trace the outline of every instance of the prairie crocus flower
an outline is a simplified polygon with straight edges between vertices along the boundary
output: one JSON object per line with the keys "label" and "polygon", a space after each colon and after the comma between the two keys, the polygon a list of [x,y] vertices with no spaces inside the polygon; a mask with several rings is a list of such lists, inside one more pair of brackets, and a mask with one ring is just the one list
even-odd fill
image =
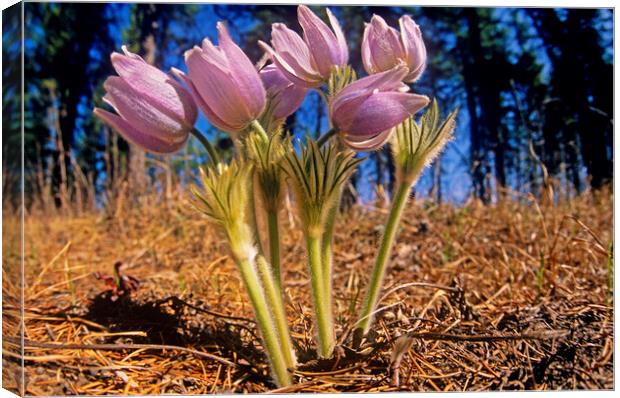
{"label": "prairie crocus flower", "polygon": [[391,70],[368,76],[348,85],[337,93],[330,104],[330,116],[333,126],[339,131],[344,142],[354,150],[367,151],[376,149],[382,145],[389,137],[393,128],[428,104],[429,100],[426,96],[406,92],[409,88],[401,82],[409,70],[403,66],[397,66]]}
{"label": "prairie crocus flower", "polygon": [[114,108],[118,114],[112,113],[100,108],[94,108],[94,114],[114,129],[126,139],[148,151],[158,153],[173,153],[182,148],[186,142],[198,115],[196,106],[190,94],[183,89],[181,85],[167,74],[147,63],[139,56],[130,52],[123,46],[123,54],[114,52],[111,56],[112,64],[119,76],[108,77],[104,83],[106,93],[103,100]]}
{"label": "prairie crocus flower", "polygon": [[208,38],[203,39],[202,47],[196,46],[185,53],[185,60],[188,70],[187,76],[178,69],[173,69],[174,73],[188,85],[196,101],[210,122],[219,129],[231,133],[236,133],[241,131],[260,116],[264,109],[266,101],[266,93],[257,70],[247,56],[238,45],[234,43],[222,21],[217,23],[219,45],[215,46]]}
{"label": "prairie crocus flower", "polygon": [[302,5],[298,6],[298,19],[303,31],[303,40],[298,34],[281,23],[272,24],[272,42],[273,48],[264,42],[258,42],[272,58],[277,67],[294,83],[305,87],[318,87],[327,80],[334,66],[345,66],[348,61],[348,48],[341,28],[337,20],[328,8],[326,12],[332,28],[331,30],[317,15],[315,15],[307,6]]}
{"label": "prairie crocus flower", "polygon": [[301,105],[304,99],[308,89],[304,87],[296,85],[286,78],[284,74],[274,65],[270,64],[263,68],[259,73],[265,87],[271,108],[271,117],[275,120],[282,120],[295,112]]}
{"label": "prairie crocus flower", "polygon": [[368,74],[373,74],[388,70],[400,64],[407,66],[408,72],[403,80],[410,83],[415,82],[421,76],[426,64],[427,55],[421,31],[419,27],[410,16],[404,15],[399,20],[400,32],[389,26],[382,17],[374,14],[370,23],[365,26],[361,50],[363,65]]}

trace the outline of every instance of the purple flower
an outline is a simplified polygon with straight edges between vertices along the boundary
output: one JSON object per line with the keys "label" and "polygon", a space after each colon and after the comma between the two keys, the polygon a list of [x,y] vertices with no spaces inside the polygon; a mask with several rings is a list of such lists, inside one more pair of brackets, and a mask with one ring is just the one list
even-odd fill
{"label": "purple flower", "polygon": [[234,43],[225,26],[221,21],[217,25],[219,46],[214,46],[206,37],[203,41],[202,48],[196,46],[185,53],[185,60],[188,70],[187,76],[178,69],[173,69],[174,73],[188,85],[196,101],[211,123],[219,129],[231,133],[242,131],[263,112],[266,103],[265,90],[258,72],[250,60],[238,45]]}
{"label": "purple flower", "polygon": [[428,104],[429,100],[426,96],[411,93],[407,93],[408,87],[401,82],[408,72],[407,68],[401,65],[390,70],[365,77],[350,84],[338,92],[330,104],[330,117],[333,125],[340,133],[345,143],[353,149],[364,151],[375,149],[379,147],[389,138],[391,129],[396,126]]}
{"label": "purple flower", "polygon": [[426,65],[427,55],[421,31],[419,27],[410,16],[404,15],[399,19],[400,33],[395,29],[387,25],[384,19],[375,14],[365,29],[361,48],[362,58],[365,70],[370,74],[386,71],[402,63],[408,67],[408,72],[403,80],[407,82],[415,82],[422,74]]}
{"label": "purple flower", "polygon": [[260,71],[260,76],[266,89],[271,108],[272,116],[273,120],[282,120],[295,112],[301,105],[304,99],[308,89],[304,87],[296,85],[286,78],[282,72],[274,64],[269,64]]}
{"label": "purple flower", "polygon": [[272,47],[260,40],[259,44],[272,58],[277,67],[294,83],[306,87],[319,87],[329,76],[333,66],[345,66],[348,61],[348,49],[343,33],[337,20],[328,8],[326,11],[333,31],[316,15],[307,6],[302,5],[298,6],[298,19],[303,31],[303,40],[298,34],[281,23],[272,24]]}
{"label": "purple flower", "polygon": [[98,108],[94,108],[94,114],[117,131],[127,140],[149,151],[157,153],[173,153],[183,147],[197,118],[196,106],[190,94],[183,89],[181,85],[165,73],[144,61],[140,56],[131,53],[123,46],[124,55],[114,52],[111,56],[112,64],[119,76],[108,77],[104,83],[106,93],[103,100],[114,108],[117,114]]}

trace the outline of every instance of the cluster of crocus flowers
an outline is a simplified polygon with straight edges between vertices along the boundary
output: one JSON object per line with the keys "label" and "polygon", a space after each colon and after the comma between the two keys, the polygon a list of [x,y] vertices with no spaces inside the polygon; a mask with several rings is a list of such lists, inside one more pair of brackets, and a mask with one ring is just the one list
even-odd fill
{"label": "cluster of crocus flowers", "polygon": [[[193,189],[196,207],[218,226],[226,236],[231,252],[248,294],[276,384],[283,386],[292,383],[291,369],[297,365],[284,305],[285,276],[281,272],[279,220],[286,190],[290,190],[294,195],[305,238],[317,336],[317,357],[332,357],[335,342],[332,284],[332,240],[343,187],[362,160],[355,152],[377,150],[390,141],[399,182],[357,326],[361,334],[368,332],[377,303],[377,296],[409,191],[423,168],[443,147],[451,135],[455,115],[451,114],[443,123],[438,123],[438,110],[435,103],[419,125],[413,117],[430,102],[426,96],[414,93],[407,84],[418,80],[426,65],[426,51],[420,29],[408,15],[400,18],[400,33],[377,15],[366,25],[362,46],[363,67],[369,75],[358,79],[349,61],[347,42],[336,16],[326,8],[329,25],[304,5],[298,7],[298,21],[303,31],[302,37],[282,23],[272,24],[271,43],[259,42],[268,57],[267,66],[256,67],[230,35],[224,23],[217,24],[217,46],[207,39],[185,53],[186,72],[172,67],[172,75],[163,72],[123,48],[125,55],[113,53],[112,62],[118,74],[105,80],[106,101],[117,113],[97,108],[95,114],[134,144],[154,153],[172,153],[182,148],[191,133],[204,144],[210,161],[201,172],[201,187]],[[325,100],[331,128],[316,141],[309,138],[296,151],[289,136],[283,133],[285,119],[295,113],[310,90],[318,91]],[[223,161],[208,139],[194,127],[199,108],[213,126],[229,134],[236,143],[234,160]]]}

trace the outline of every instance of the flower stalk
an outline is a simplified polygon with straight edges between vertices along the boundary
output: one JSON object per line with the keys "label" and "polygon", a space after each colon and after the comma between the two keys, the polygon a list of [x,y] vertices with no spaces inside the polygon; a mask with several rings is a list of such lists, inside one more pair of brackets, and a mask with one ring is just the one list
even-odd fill
{"label": "flower stalk", "polygon": [[337,151],[335,145],[330,143],[321,149],[315,142],[310,140],[306,146],[302,147],[299,156],[290,146],[286,152],[282,168],[288,176],[297,198],[298,211],[301,219],[307,246],[308,262],[317,329],[318,351],[319,357],[331,358],[335,344],[333,321],[331,282],[331,236],[333,232],[333,218],[332,209],[337,209],[340,196],[344,185],[362,159],[356,159],[351,151]]}
{"label": "flower stalk", "polygon": [[292,381],[288,369],[296,365],[281,294],[278,290],[271,269],[256,247],[254,234],[248,219],[252,217],[252,167],[234,160],[230,165],[220,164],[213,168],[201,172],[204,189],[200,191],[195,188],[191,189],[198,200],[194,203],[198,210],[204,213],[225,232],[234,259],[237,265],[254,311],[274,379],[279,386],[289,386]]}
{"label": "flower stalk", "polygon": [[333,314],[331,304],[331,292],[326,290],[325,282],[325,278],[321,255],[321,230],[316,230],[306,234],[306,240],[309,266],[313,296],[315,307],[315,315],[318,332],[318,340],[319,356],[325,358],[331,357],[335,344],[335,339],[333,323]]}
{"label": "flower stalk", "polygon": [[[278,215],[283,196],[282,171],[280,165],[284,152],[282,140],[277,131],[269,137],[258,121],[253,125],[254,131],[246,138],[245,145],[247,154],[254,164],[254,183],[257,190],[257,197],[252,199],[255,203],[254,212],[262,212],[255,216],[263,216],[262,220],[266,220],[268,242],[262,246],[268,250],[268,255],[279,290],[281,291],[280,248],[279,220]],[[258,238],[259,233],[257,229]]]}
{"label": "flower stalk", "polygon": [[[292,381],[288,370],[289,364],[293,363],[290,342],[284,346],[281,345],[282,339],[277,333],[279,324],[280,326],[282,321],[276,322],[275,326],[269,310],[269,306],[262,290],[261,282],[256,271],[256,265],[253,260],[250,260],[250,256],[235,255],[236,261],[242,276],[243,281],[254,309],[256,319],[260,329],[274,378],[279,387],[290,385]],[[270,278],[267,277],[263,279],[263,283]],[[273,286],[271,286],[270,292],[273,293]],[[286,328],[286,318],[283,321]]]}
{"label": "flower stalk", "polygon": [[268,236],[269,242],[269,249],[270,261],[272,268],[278,291],[283,292],[282,287],[282,280],[280,260],[280,246],[279,225],[278,212],[274,209],[268,209],[267,211]]}
{"label": "flower stalk", "polygon": [[373,315],[376,310],[378,297],[403,212],[408,199],[410,190],[415,184],[425,166],[429,165],[445,146],[452,137],[457,111],[453,111],[440,124],[438,102],[434,101],[422,117],[419,124],[411,117],[397,127],[392,139],[392,154],[396,170],[397,190],[393,198],[388,218],[386,222],[384,232],[371,274],[371,276],[358,320],[356,330],[354,334],[355,345],[359,344],[361,337],[367,333],[372,325]]}
{"label": "flower stalk", "polygon": [[209,161],[212,165],[216,165],[220,163],[220,159],[219,155],[213,146],[210,142],[198,129],[194,127],[190,132],[193,136],[197,138],[199,142],[203,145],[209,157]]}
{"label": "flower stalk", "polygon": [[277,278],[273,275],[272,268],[267,262],[263,256],[258,255],[256,261],[263,285],[264,290],[276,323],[276,330],[280,340],[281,352],[288,367],[293,369],[296,365],[296,357],[292,346],[290,334],[288,327],[284,303],[282,299],[282,293]]}
{"label": "flower stalk", "polygon": [[357,327],[365,334],[368,332],[372,319],[372,313],[375,309],[382,282],[393,245],[402,214],[406,204],[411,187],[410,183],[401,182],[391,204],[390,212],[385,227],[384,232],[373,269],[368,287],[368,291],[363,303]]}

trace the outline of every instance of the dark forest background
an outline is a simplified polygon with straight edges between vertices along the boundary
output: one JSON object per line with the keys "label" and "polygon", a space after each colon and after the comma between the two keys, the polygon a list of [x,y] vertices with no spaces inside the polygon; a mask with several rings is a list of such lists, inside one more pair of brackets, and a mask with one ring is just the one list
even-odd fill
{"label": "dark forest background", "polygon": [[[571,197],[587,189],[600,189],[613,179],[613,10],[603,9],[396,7],[346,6],[331,7],[343,25],[349,45],[351,63],[361,75],[360,43],[364,24],[375,12],[395,27],[401,14],[410,13],[422,29],[429,56],[428,69],[412,89],[438,99],[443,112],[460,107],[456,137],[436,163],[426,171],[416,189],[416,195],[438,201],[460,203],[473,196],[490,203],[508,196],[519,201],[530,192],[539,197],[552,190],[555,201]],[[102,82],[113,72],[108,55],[125,44],[165,71],[174,66],[184,69],[183,52],[207,36],[215,40],[215,21],[226,20],[234,36],[255,62],[262,56],[256,40],[269,40],[271,22],[282,21],[297,31],[296,6],[213,5],[90,3],[25,3],[24,74],[24,156],[27,205],[55,209],[76,206],[80,209],[108,207],[121,192],[136,197],[154,190],[167,197],[187,186],[204,157],[200,146],[193,142],[175,156],[151,156],[129,145],[90,114],[94,106],[102,106]],[[21,154],[20,111],[20,9],[16,6],[3,12],[3,206],[18,198]],[[352,182],[361,200],[368,201],[390,191],[394,179],[387,148],[371,154]],[[287,120],[287,126],[297,135],[317,135],[327,127],[326,112],[316,92],[309,95],[298,113]],[[201,117],[199,127],[213,138],[224,151],[230,146],[225,134],[216,131]],[[314,9],[323,17],[321,6]]]}

